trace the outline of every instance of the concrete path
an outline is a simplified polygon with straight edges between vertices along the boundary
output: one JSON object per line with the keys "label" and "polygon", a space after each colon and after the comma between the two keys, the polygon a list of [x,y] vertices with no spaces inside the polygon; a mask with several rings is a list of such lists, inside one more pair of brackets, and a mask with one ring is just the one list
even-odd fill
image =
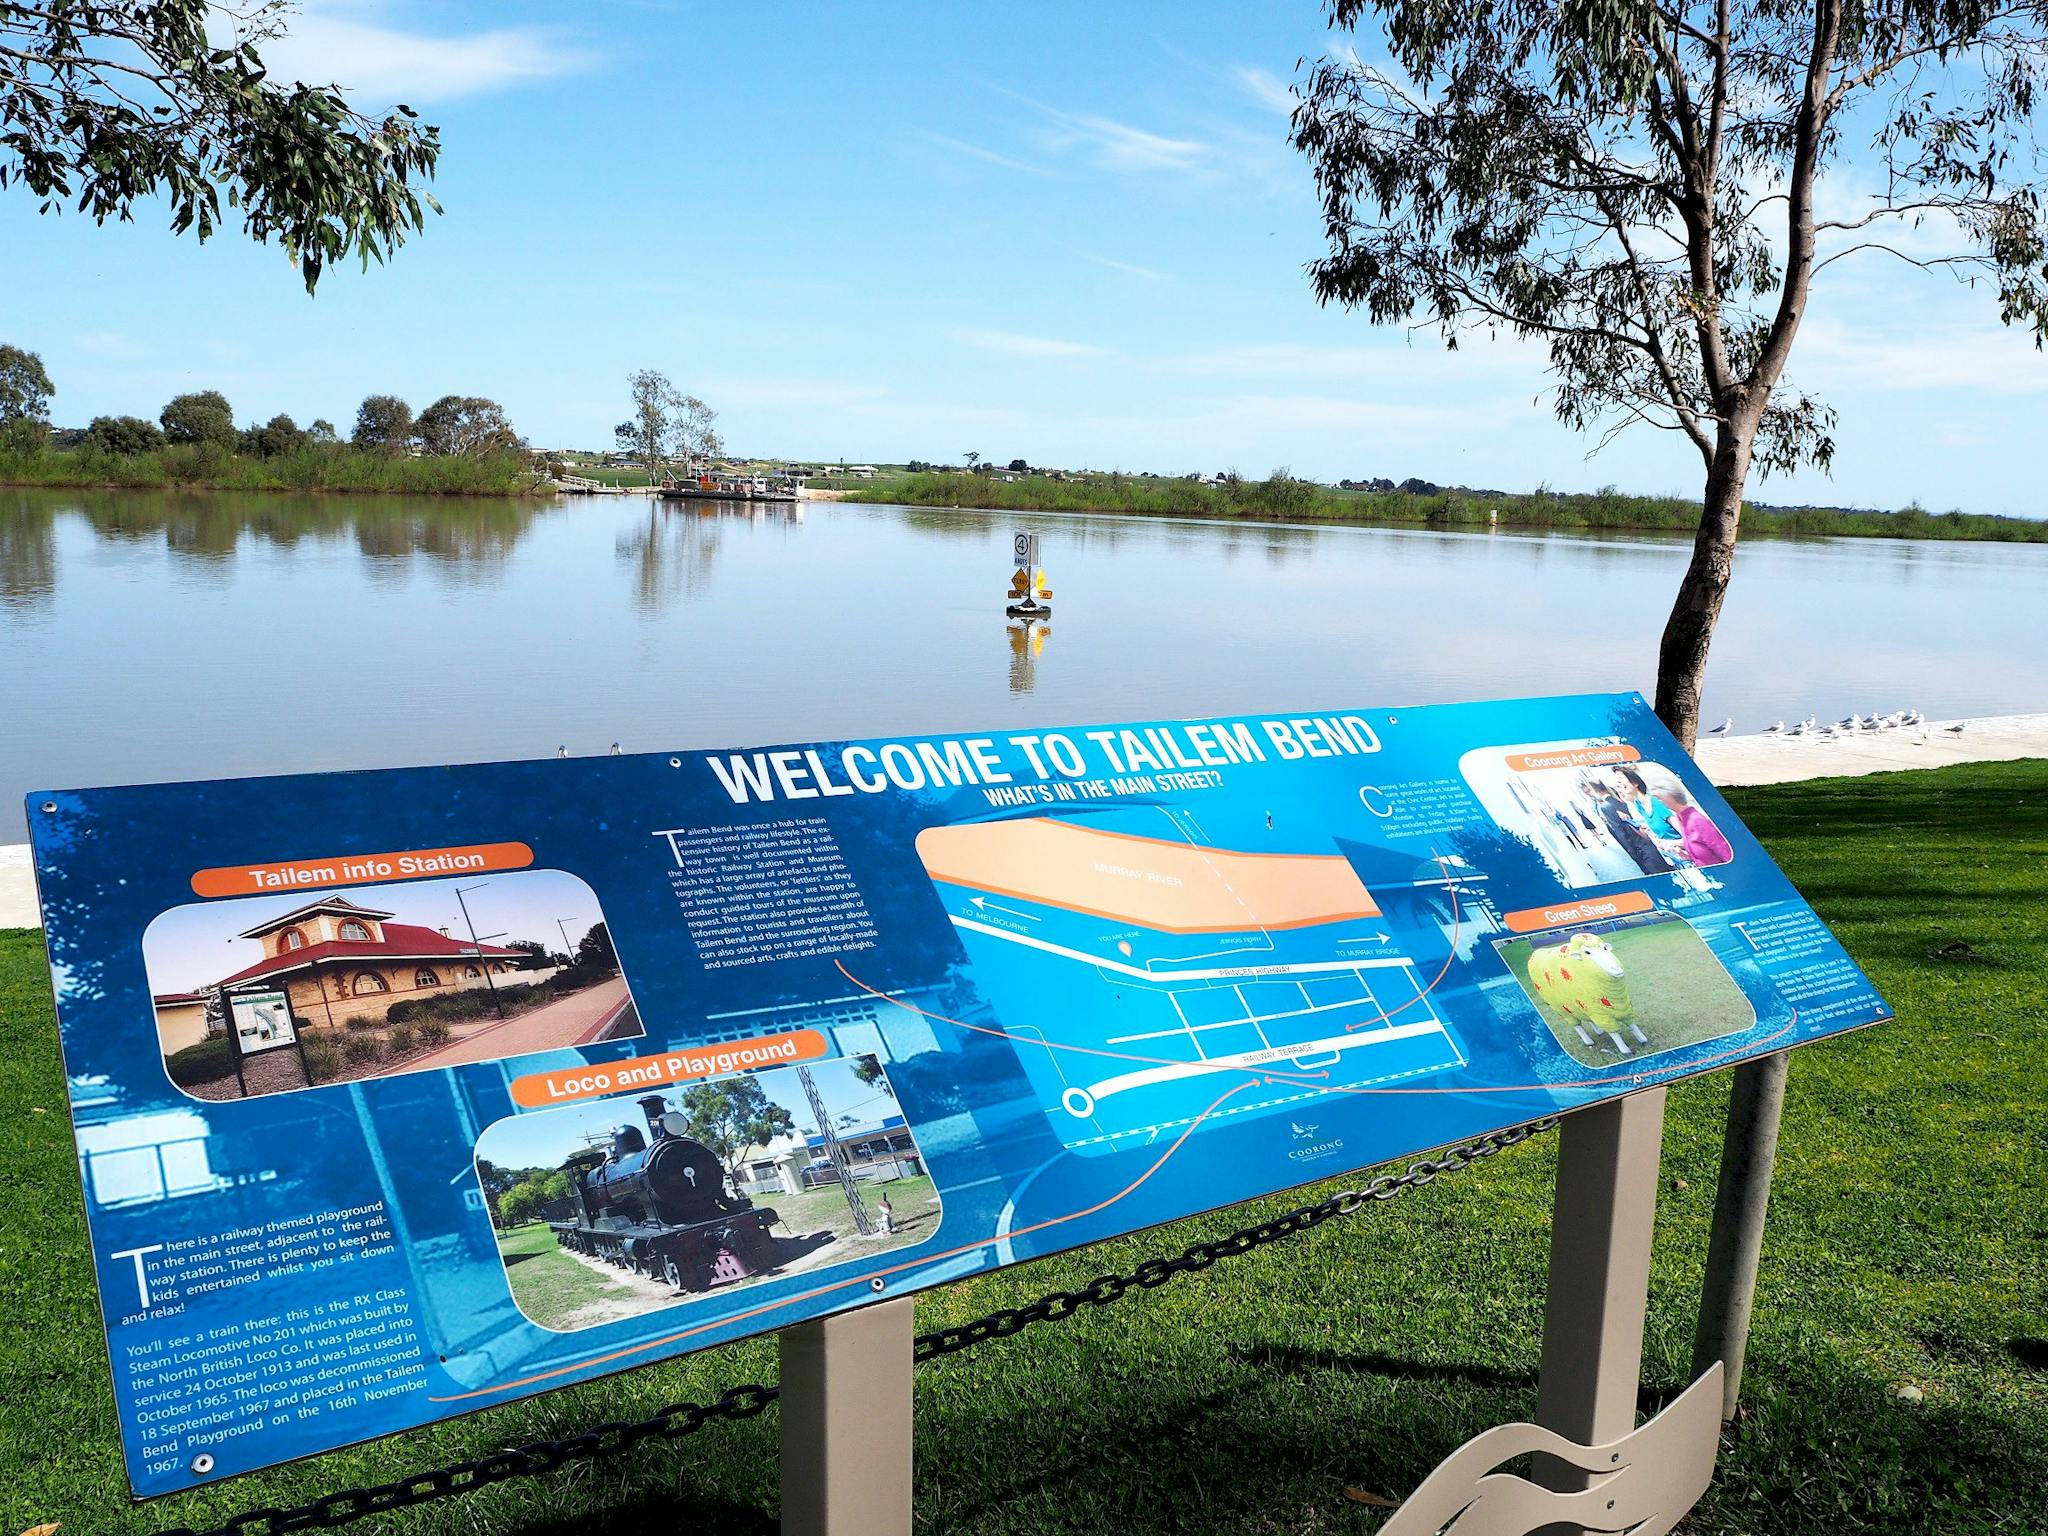
{"label": "concrete path", "polygon": [[0,929],[40,927],[40,915],[37,911],[29,845],[0,846]]}
{"label": "concrete path", "polygon": [[[1853,776],[1958,763],[2048,757],[2048,713],[1934,722],[1916,728],[1869,732],[1833,738],[1748,735],[1719,738],[1703,735],[1695,756],[1712,781],[1722,786],[1778,783],[1822,777]],[[27,845],[0,846],[0,930],[40,926]],[[1947,729],[1960,723],[1960,733]]]}
{"label": "concrete path", "polygon": [[501,1021],[492,1020],[469,1030],[454,1042],[433,1052],[406,1059],[402,1067],[407,1071],[443,1067],[569,1047],[617,1036],[620,1029],[636,1035],[642,1031],[631,1015],[627,988],[623,978],[617,977]]}

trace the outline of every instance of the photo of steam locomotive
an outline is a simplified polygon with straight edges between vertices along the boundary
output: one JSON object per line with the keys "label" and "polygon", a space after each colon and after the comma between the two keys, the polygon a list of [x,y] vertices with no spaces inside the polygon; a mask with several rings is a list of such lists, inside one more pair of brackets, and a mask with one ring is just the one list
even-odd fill
{"label": "photo of steam locomotive", "polygon": [[943,1216],[940,1196],[879,1059],[865,1056],[827,1059],[706,1080],[634,1097],[598,1097],[505,1116],[482,1129],[475,1146],[475,1170],[512,1300],[527,1320],[553,1331],[574,1332],[673,1306],[718,1305],[738,1291],[930,1240]]}
{"label": "photo of steam locomotive", "polygon": [[615,1129],[609,1148],[593,1147],[572,1154],[562,1165],[573,1192],[547,1214],[547,1224],[563,1248],[668,1284],[679,1292],[703,1292],[777,1271],[777,1246],[769,1231],[779,1214],[729,1190],[724,1168],[710,1149],[686,1134],[687,1118],[670,1110],[660,1095],[649,1095],[637,1101],[647,1120],[647,1132],[629,1123]]}

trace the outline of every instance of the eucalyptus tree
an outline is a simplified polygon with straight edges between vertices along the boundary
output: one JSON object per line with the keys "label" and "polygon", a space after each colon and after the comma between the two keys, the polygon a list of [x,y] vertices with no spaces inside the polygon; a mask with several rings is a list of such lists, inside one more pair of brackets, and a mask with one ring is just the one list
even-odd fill
{"label": "eucalyptus tree", "polygon": [[1656,710],[1690,748],[1707,656],[1731,573],[1747,478],[1832,461],[1835,411],[1795,383],[1789,366],[1816,281],[1837,260],[1888,256],[1984,287],[2002,322],[2048,336],[2048,249],[2044,249],[2042,148],[2030,115],[2048,67],[2048,0],[1445,0],[1332,0],[1332,27],[1365,45],[1339,40],[1301,83],[1290,137],[1312,165],[1328,246],[1309,269],[1319,299],[1364,311],[1375,321],[1432,324],[1451,346],[1475,331],[1532,339],[1547,347],[1557,415],[1576,430],[1653,426],[1677,434],[1699,454],[1706,490],[1693,552],[1660,642]]}
{"label": "eucalyptus tree", "polygon": [[502,407],[488,398],[447,395],[437,400],[420,412],[415,428],[424,452],[431,455],[475,457],[515,450],[521,443]]}
{"label": "eucalyptus tree", "polygon": [[378,118],[357,111],[336,86],[271,80],[259,52],[286,29],[290,8],[285,0],[0,0],[0,188],[21,185],[49,212],[70,204],[100,222],[132,219],[137,204],[161,198],[174,231],[209,238],[223,223],[223,200],[252,239],[281,242],[311,293],[326,266],[352,254],[382,262],[424,224],[424,208],[438,206],[416,184],[432,175],[440,152],[438,132],[403,105]]}
{"label": "eucalyptus tree", "polygon": [[23,420],[41,422],[47,419],[49,402],[55,390],[39,354],[8,344],[0,344],[0,425]]}
{"label": "eucalyptus tree", "polygon": [[351,435],[351,443],[358,449],[395,456],[404,454],[411,445],[416,431],[415,416],[407,402],[395,395],[379,394],[366,397],[359,407]]}
{"label": "eucalyptus tree", "polygon": [[628,378],[632,401],[632,416],[617,425],[614,435],[619,451],[638,457],[653,480],[660,480],[665,462],[680,458],[686,465],[716,457],[724,448],[716,427],[717,413],[702,400],[681,391],[661,372],[642,369]]}

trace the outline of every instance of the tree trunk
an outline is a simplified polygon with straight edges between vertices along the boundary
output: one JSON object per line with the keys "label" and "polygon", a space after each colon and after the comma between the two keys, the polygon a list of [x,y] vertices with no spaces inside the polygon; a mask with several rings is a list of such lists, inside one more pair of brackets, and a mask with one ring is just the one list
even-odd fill
{"label": "tree trunk", "polygon": [[1660,642],[1655,711],[1688,752],[1693,751],[1699,722],[1699,708],[1709,650],[1732,571],[1754,428],[1739,419],[1718,429],[1715,455],[1706,484],[1703,512],[1690,560]]}

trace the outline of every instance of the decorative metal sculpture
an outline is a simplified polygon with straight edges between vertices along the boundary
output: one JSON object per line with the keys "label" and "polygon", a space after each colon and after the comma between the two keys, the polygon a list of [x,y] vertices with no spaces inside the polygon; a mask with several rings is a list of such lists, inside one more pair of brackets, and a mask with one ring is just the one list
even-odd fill
{"label": "decorative metal sculpture", "polygon": [[[1471,1439],[1437,1467],[1381,1529],[1380,1536],[1520,1536],[1556,1526],[1631,1536],[1666,1536],[1689,1511],[1711,1482],[1718,1446],[1722,1367],[1716,1363],[1663,1411],[1620,1440],[1586,1447],[1541,1426],[1525,1423],[1502,1424]],[[1561,1492],[1500,1468],[1503,1464],[1530,1453],[1550,1456],[1587,1475],[1586,1488]]]}

